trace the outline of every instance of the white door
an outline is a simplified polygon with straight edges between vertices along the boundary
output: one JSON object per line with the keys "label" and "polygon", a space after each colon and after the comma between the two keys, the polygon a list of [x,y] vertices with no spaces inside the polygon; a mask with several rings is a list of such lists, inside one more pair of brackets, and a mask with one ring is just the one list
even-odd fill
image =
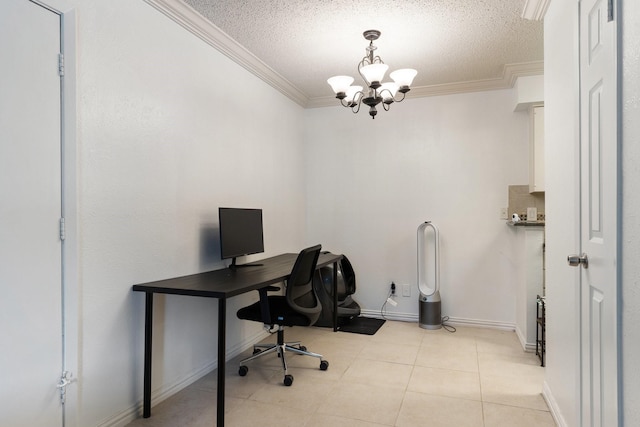
{"label": "white door", "polygon": [[580,160],[581,212],[581,252],[587,255],[581,259],[581,375],[582,391],[581,395],[582,426],[596,426],[609,427],[618,425],[618,298],[617,280],[618,196],[617,162],[618,150],[617,115],[618,108],[616,46],[617,27],[608,8],[608,0],[580,0]]}
{"label": "white door", "polygon": [[57,385],[63,368],[62,305],[62,245],[59,229],[61,209],[61,84],[58,69],[58,55],[60,51],[60,16],[27,0],[1,0],[0,5],[0,122],[0,328],[1,335],[0,354],[0,426],[63,426],[63,410]]}

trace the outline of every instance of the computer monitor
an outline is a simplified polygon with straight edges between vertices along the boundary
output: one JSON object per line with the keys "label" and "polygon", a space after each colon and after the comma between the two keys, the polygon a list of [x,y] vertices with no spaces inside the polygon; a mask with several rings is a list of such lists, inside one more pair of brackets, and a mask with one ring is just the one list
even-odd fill
{"label": "computer monitor", "polygon": [[[264,252],[263,228],[262,213],[262,209],[235,208],[219,207],[219,223],[221,254],[221,259],[233,259],[230,268],[242,267],[236,264],[236,258],[242,256]],[[244,266],[255,266],[261,264],[245,264]]]}

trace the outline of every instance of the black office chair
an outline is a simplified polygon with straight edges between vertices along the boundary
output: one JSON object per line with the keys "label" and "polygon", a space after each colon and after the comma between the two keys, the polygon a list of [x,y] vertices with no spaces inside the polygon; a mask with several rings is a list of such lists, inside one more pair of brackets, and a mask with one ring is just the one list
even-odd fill
{"label": "black office chair", "polygon": [[260,290],[260,301],[238,310],[237,315],[240,319],[262,322],[271,332],[277,324],[277,344],[255,345],[253,355],[240,362],[239,375],[244,377],[248,371],[247,362],[270,353],[277,353],[281,360],[285,374],[284,379],[284,384],[289,387],[293,381],[293,376],[288,374],[284,351],[320,358],[320,370],[326,370],[330,364],[319,354],[310,352],[298,342],[284,343],[284,326],[311,326],[316,322],[323,308],[312,286],[312,279],[320,252],[321,244],[303,250],[299,253],[286,285],[285,295],[276,295],[268,296],[266,288]]}

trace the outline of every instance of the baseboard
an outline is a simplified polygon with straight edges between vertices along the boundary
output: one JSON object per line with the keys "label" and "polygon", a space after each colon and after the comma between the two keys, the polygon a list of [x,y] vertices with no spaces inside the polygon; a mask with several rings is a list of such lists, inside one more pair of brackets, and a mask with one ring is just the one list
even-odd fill
{"label": "baseboard", "polygon": [[515,330],[516,334],[520,342],[522,347],[525,352],[534,353],[536,352],[536,344],[534,343],[526,342],[526,337],[525,339],[524,335],[520,329],[516,325]]}
{"label": "baseboard", "polygon": [[[513,331],[515,330],[515,324],[511,323],[493,321],[487,320],[453,317],[449,317],[446,323],[451,325],[495,329]],[[367,317],[380,318],[384,318],[384,319],[419,323],[419,316],[415,313],[411,313],[385,312],[384,315],[378,310],[369,310],[363,309],[360,314]]]}
{"label": "baseboard", "polygon": [[558,405],[546,381],[544,381],[543,386],[542,395],[549,408],[551,414],[555,422],[558,427],[568,427],[568,425],[562,416]]}
{"label": "baseboard", "polygon": [[373,310],[361,309],[361,316],[375,318],[391,320],[403,321],[408,322],[418,322],[418,318],[417,314],[409,313],[403,313],[393,312],[391,313],[387,312],[383,313],[379,310]]}
{"label": "baseboard", "polygon": [[480,319],[470,319],[466,318],[450,317],[447,323],[458,326],[465,326],[483,328],[511,331],[515,331],[515,324],[511,323],[495,321]]}
{"label": "baseboard", "polygon": [[[151,400],[151,406],[152,408],[200,379],[215,370],[218,366],[217,359],[196,370],[179,380],[171,384],[168,384],[160,390],[152,391]],[[123,427],[141,416],[143,408],[142,399],[136,404],[97,425],[97,427]],[[227,349],[226,356],[226,360],[230,360],[262,340],[269,334],[262,330],[249,337],[245,340]]]}
{"label": "baseboard", "polygon": [[[156,391],[152,391],[151,402],[152,400],[152,408],[180,391],[217,368],[217,360],[195,371],[173,384],[169,384],[161,390]],[[141,416],[143,408],[142,401],[139,401],[133,406],[127,409],[99,424],[98,427],[122,427],[128,424],[140,416]]]}

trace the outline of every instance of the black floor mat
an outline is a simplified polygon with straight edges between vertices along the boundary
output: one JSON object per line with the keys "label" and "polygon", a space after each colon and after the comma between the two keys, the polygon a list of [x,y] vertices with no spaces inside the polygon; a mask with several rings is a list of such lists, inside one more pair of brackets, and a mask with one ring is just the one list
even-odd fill
{"label": "black floor mat", "polygon": [[339,327],[339,330],[343,332],[356,333],[360,334],[373,335],[377,332],[380,327],[384,324],[386,320],[382,319],[362,317],[354,317],[347,323]]}

